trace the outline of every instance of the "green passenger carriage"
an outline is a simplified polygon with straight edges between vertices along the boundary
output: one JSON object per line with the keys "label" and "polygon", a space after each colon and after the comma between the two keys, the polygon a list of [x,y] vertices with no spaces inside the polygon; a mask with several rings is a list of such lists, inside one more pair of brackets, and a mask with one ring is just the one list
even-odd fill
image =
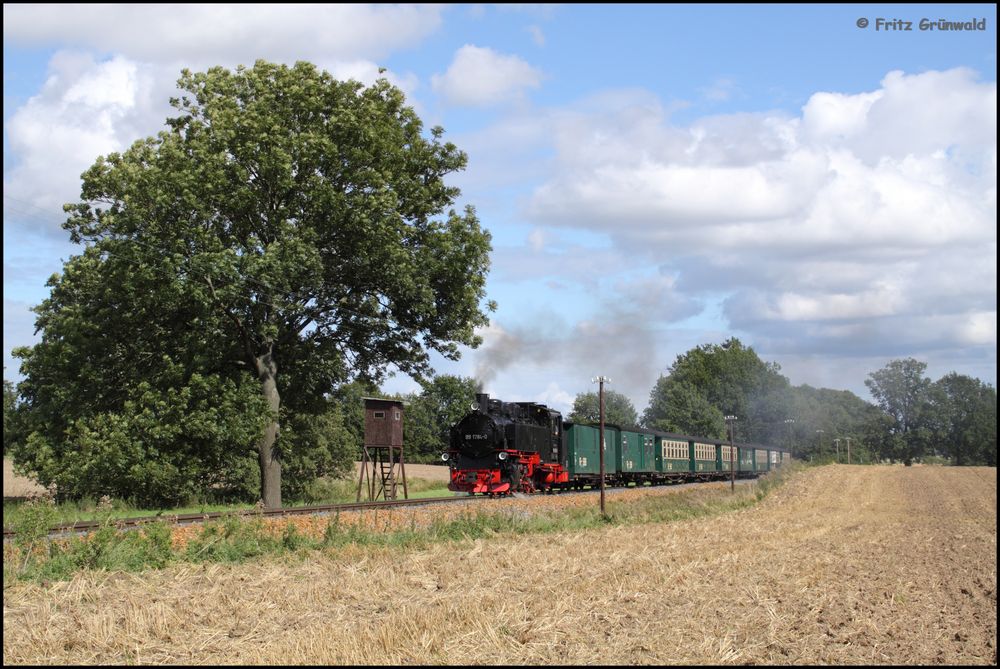
{"label": "green passenger carriage", "polygon": [[764,472],[768,471],[769,459],[767,450],[762,448],[754,448],[754,472]]}
{"label": "green passenger carriage", "polygon": [[615,468],[620,479],[625,482],[638,481],[648,478],[640,475],[654,471],[655,463],[652,458],[652,446],[653,436],[648,433],[624,429],[613,425],[614,430],[615,458]]}
{"label": "green passenger carriage", "polygon": [[699,475],[713,473],[717,471],[717,450],[715,445],[704,440],[696,440],[691,442],[691,471]]}
{"label": "green passenger carriage", "polygon": [[658,434],[655,438],[656,449],[655,456],[655,471],[662,475],[662,479],[671,478],[672,475],[687,474],[691,472],[691,442],[687,437],[669,434]]}

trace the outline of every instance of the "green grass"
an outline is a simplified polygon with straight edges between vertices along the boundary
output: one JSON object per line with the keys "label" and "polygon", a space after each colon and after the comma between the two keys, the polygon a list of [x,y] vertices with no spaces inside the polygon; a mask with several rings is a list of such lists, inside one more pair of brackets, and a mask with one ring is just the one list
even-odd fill
{"label": "green grass", "polygon": [[[78,501],[66,502],[55,505],[51,525],[60,525],[83,521],[150,516],[166,516],[217,512],[244,511],[252,507],[245,504],[195,503],[180,507],[166,508],[147,508],[135,505],[126,500],[110,500],[110,509],[99,502],[89,498]],[[286,503],[286,507],[295,507],[326,504],[348,503],[356,500],[357,480],[336,479],[332,480],[319,480],[308,487],[303,498]],[[408,498],[413,499],[451,495],[446,483],[424,479],[414,478],[407,481]],[[16,526],[22,523],[25,503],[4,503],[3,514],[4,527]],[[399,486],[397,496],[402,499],[402,486]],[[361,491],[363,502],[365,492]]]}
{"label": "green grass", "polygon": [[[171,527],[166,523],[155,523],[133,532],[117,532],[110,510],[101,511],[102,528],[85,539],[74,538],[64,542],[48,542],[44,535],[58,509],[42,500],[25,504],[17,526],[15,540],[4,548],[4,587],[20,580],[42,580],[65,579],[81,569],[136,571],[161,567],[176,562],[240,562],[267,555],[281,555],[307,560],[311,551],[335,552],[348,545],[390,549],[421,548],[436,542],[596,529],[612,525],[633,525],[709,517],[753,506],[803,466],[791,465],[738,489],[735,494],[721,488],[693,488],[666,495],[652,495],[626,501],[608,500],[608,518],[602,517],[596,506],[543,509],[529,515],[514,507],[491,513],[471,508],[458,518],[436,521],[428,528],[414,527],[388,532],[360,529],[352,524],[341,524],[338,516],[331,516],[321,538],[302,536],[290,522],[279,537],[267,531],[261,518],[228,517],[206,524],[181,553],[170,549]],[[414,494],[435,492],[433,487]]]}

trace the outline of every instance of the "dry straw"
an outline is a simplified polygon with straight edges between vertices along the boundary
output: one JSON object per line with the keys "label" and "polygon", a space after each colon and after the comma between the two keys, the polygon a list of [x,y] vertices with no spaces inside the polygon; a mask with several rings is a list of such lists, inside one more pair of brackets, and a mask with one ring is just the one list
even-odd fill
{"label": "dry straw", "polygon": [[4,663],[379,664],[439,663],[452,664],[996,664],[996,469],[827,466],[801,473],[753,508],[698,520],[438,543],[424,549],[347,547],[335,553],[238,565],[186,565],[134,575],[88,573],[64,584],[17,584],[4,594]]}

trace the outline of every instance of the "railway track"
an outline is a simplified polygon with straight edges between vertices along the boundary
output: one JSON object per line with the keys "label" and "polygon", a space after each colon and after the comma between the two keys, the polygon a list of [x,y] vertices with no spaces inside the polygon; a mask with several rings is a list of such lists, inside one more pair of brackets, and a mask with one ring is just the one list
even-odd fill
{"label": "railway track", "polygon": [[[174,525],[194,524],[234,516],[246,518],[261,517],[275,518],[288,516],[337,513],[345,511],[357,511],[458,502],[493,498],[488,496],[454,495],[453,496],[415,499],[291,507],[267,510],[250,509],[238,511],[197,513],[191,514],[162,514],[151,516],[115,519],[111,522],[116,528],[124,530],[133,529],[144,524],[159,522],[167,522]],[[87,533],[100,528],[106,521],[91,520],[57,525],[49,529],[48,538],[58,538]],[[553,493],[559,495],[598,494],[598,488],[589,488],[581,490],[563,490]],[[636,489],[628,486],[607,486],[607,494],[613,494],[620,491]],[[668,483],[670,487],[683,488],[700,485],[707,482]],[[4,527],[4,542],[11,540],[15,535],[14,530]],[[737,479],[737,484],[745,484],[754,479]],[[521,492],[514,497],[522,497]]]}
{"label": "railway track", "polygon": [[[368,510],[464,501],[478,498],[467,496],[441,497],[368,502],[363,502],[256,510],[252,509],[237,511],[196,513],[192,514],[162,514],[151,516],[115,519],[111,522],[118,529],[130,529],[154,522],[166,522],[177,525],[194,524],[222,518],[235,516],[247,518],[258,517],[279,517],[299,515],[324,514],[348,511]],[[86,533],[100,528],[106,521],[79,521],[55,526],[49,529],[49,537],[54,538]],[[5,526],[4,531],[4,541],[8,541],[15,536],[15,532]]]}

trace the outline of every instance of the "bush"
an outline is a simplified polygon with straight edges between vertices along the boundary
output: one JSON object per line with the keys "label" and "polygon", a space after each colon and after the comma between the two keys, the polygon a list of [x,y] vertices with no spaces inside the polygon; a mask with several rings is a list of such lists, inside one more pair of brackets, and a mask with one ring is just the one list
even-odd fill
{"label": "bush", "polygon": [[51,548],[47,539],[48,531],[54,524],[58,513],[51,493],[38,497],[32,498],[20,506],[16,519],[12,521],[10,527],[15,533],[9,551],[5,544],[4,553],[4,578],[23,576],[48,559]]}

